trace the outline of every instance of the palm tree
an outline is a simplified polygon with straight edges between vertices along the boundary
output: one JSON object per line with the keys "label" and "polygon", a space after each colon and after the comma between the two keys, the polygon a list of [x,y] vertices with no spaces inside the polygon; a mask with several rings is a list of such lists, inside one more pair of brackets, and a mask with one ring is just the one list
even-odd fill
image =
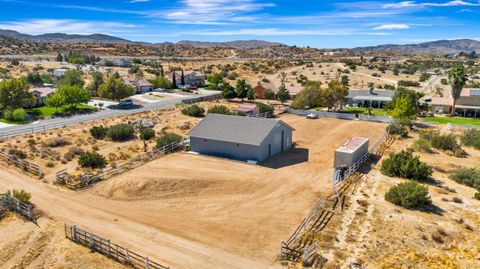
{"label": "palm tree", "polygon": [[460,65],[456,67],[455,67],[449,72],[448,76],[450,85],[451,85],[451,92],[453,100],[453,102],[451,114],[455,114],[455,106],[458,99],[460,98],[462,90],[466,83],[468,79],[464,66]]}

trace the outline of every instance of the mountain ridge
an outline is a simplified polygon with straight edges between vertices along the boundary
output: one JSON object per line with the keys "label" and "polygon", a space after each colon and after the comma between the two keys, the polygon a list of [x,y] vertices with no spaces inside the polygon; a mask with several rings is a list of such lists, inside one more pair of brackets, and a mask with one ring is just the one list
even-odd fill
{"label": "mountain ridge", "polygon": [[423,53],[427,54],[450,53],[455,53],[476,51],[480,52],[480,41],[472,39],[455,39],[453,40],[439,40],[413,44],[398,45],[394,44],[388,44],[375,46],[361,47],[354,48],[353,51],[362,52],[380,52],[403,53],[407,53],[418,54]]}

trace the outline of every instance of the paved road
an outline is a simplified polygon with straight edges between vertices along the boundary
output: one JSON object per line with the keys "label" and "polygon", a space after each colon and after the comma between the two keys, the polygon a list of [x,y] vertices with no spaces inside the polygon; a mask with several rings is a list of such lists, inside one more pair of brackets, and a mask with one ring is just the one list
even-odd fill
{"label": "paved road", "polygon": [[42,132],[46,130],[63,127],[65,126],[82,123],[113,117],[157,109],[171,107],[183,101],[193,100],[198,98],[214,96],[218,94],[218,92],[213,91],[199,95],[186,96],[181,98],[172,99],[151,103],[139,105],[131,109],[118,109],[102,110],[89,114],[76,115],[71,117],[61,118],[57,118],[42,120],[34,123],[21,125],[16,125],[0,129],[0,137],[11,137],[29,133]]}

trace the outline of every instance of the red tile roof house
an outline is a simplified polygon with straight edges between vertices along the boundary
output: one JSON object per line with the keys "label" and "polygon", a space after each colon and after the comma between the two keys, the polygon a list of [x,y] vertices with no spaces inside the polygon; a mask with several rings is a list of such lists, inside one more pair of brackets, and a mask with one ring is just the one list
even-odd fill
{"label": "red tile roof house", "polygon": [[256,115],[260,113],[259,108],[256,104],[253,104],[248,103],[244,104],[241,104],[237,109],[237,111],[246,115],[253,116],[251,115]]}
{"label": "red tile roof house", "polygon": [[[185,71],[183,72],[184,76],[184,79],[185,85],[182,86],[195,87],[204,87],[206,83],[205,80],[206,79],[205,74],[199,71]],[[170,78],[171,78],[173,82],[173,74],[175,73],[175,78],[176,84],[177,86],[182,85],[182,71],[175,71],[175,72],[170,74]]]}
{"label": "red tile roof house", "polygon": [[[279,82],[278,84],[269,82],[265,83],[266,82],[261,82],[257,84],[257,85],[254,89],[256,94],[256,98],[261,99],[265,99],[265,98],[264,94],[267,89],[272,91],[276,94],[281,84]],[[292,98],[297,94],[303,89],[302,86],[291,83],[287,83],[286,82],[285,87],[289,93]]]}
{"label": "red tile roof house", "polygon": [[[480,118],[480,88],[464,88],[459,99],[457,100],[455,108],[456,112],[460,116],[467,117]],[[453,102],[453,98],[449,97],[444,97],[440,98],[435,96],[432,100],[432,109],[433,113],[440,114],[452,113]]]}

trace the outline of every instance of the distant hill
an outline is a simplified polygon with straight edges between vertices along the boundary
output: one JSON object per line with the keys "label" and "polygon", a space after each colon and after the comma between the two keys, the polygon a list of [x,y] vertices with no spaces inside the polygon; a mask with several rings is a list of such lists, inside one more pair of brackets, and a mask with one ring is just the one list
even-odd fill
{"label": "distant hill", "polygon": [[239,41],[219,42],[212,42],[190,41],[182,41],[175,43],[181,45],[188,45],[193,47],[202,48],[209,48],[213,47],[226,48],[245,49],[262,48],[280,46],[284,45],[280,43],[257,40],[237,40]]}
{"label": "distant hill", "polygon": [[426,54],[440,54],[453,53],[468,52],[475,51],[480,52],[480,41],[469,39],[459,39],[457,40],[443,40],[421,43],[417,44],[397,45],[392,44],[375,46],[354,48],[353,50],[357,51],[366,52],[382,52],[403,53]]}
{"label": "distant hill", "polygon": [[20,33],[16,31],[8,30],[0,30],[0,36],[8,37],[16,39],[23,41],[40,42],[49,43],[92,43],[115,44],[126,44],[133,42],[125,39],[124,39],[103,34],[81,35],[74,34],[52,33],[40,35],[31,35]]}

